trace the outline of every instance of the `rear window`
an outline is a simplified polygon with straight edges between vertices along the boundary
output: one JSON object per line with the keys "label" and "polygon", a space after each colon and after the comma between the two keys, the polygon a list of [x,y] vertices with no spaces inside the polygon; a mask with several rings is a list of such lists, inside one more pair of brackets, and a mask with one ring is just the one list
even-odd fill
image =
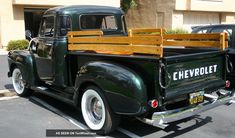
{"label": "rear window", "polygon": [[80,18],[80,25],[82,30],[86,30],[87,29],[91,30],[92,29],[99,29],[107,31],[111,30],[109,31],[117,30],[117,26],[116,19],[114,15],[82,15]]}
{"label": "rear window", "polygon": [[68,31],[72,31],[71,30],[72,25],[70,16],[63,15],[65,16],[60,16],[59,18],[58,31],[58,35],[61,36],[66,36]]}

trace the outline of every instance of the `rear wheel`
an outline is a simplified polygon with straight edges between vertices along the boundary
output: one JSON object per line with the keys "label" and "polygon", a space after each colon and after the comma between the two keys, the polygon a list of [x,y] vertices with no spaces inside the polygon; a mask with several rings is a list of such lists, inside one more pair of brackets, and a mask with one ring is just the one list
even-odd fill
{"label": "rear wheel", "polygon": [[14,89],[17,94],[17,95],[22,96],[26,96],[30,94],[32,92],[27,88],[26,87],[26,83],[24,79],[23,78],[25,77],[23,77],[21,72],[19,68],[15,68],[13,71],[12,76],[12,81]]}
{"label": "rear wheel", "polygon": [[84,91],[81,102],[81,108],[83,117],[86,123],[91,130],[93,130],[97,131],[98,134],[100,134],[104,135],[109,133],[115,129],[118,125],[120,121],[120,120],[119,116],[115,115],[111,110],[108,104],[103,95],[101,90],[94,86],[90,86]]}

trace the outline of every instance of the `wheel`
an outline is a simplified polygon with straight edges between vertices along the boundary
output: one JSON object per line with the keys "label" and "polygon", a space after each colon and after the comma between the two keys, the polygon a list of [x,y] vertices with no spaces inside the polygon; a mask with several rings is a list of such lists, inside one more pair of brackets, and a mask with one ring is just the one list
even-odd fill
{"label": "wheel", "polygon": [[105,135],[109,133],[115,129],[118,125],[120,121],[120,117],[116,115],[111,111],[109,106],[103,95],[101,90],[98,88],[94,86],[90,86],[84,90],[81,101],[81,108],[83,117],[88,127],[92,130],[98,131],[97,132],[97,134]]}
{"label": "wheel", "polygon": [[21,72],[19,68],[15,68],[13,71],[12,76],[12,81],[14,89],[17,94],[17,95],[22,96],[26,96],[30,94],[30,91],[27,87],[26,89],[26,84],[24,80]]}

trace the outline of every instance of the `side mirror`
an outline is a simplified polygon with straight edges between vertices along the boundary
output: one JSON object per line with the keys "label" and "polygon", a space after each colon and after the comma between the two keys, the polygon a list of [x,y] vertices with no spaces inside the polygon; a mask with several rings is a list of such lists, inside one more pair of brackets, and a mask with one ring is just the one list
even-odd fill
{"label": "side mirror", "polygon": [[33,53],[37,53],[37,48],[34,42],[31,46],[31,49]]}
{"label": "side mirror", "polygon": [[31,52],[36,53],[37,53],[37,51],[38,43],[36,38],[35,38],[31,39],[31,41],[29,43],[29,48],[28,48]]}

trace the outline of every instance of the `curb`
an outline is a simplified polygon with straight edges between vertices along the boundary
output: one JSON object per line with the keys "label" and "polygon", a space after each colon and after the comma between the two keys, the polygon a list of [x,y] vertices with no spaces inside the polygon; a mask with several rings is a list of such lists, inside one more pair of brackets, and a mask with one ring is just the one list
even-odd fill
{"label": "curb", "polygon": [[0,90],[0,98],[7,97],[12,97],[18,95],[13,91],[15,90],[9,89],[11,90],[7,89],[4,89],[6,90]]}
{"label": "curb", "polygon": [[4,49],[1,49],[0,47],[0,55],[7,55],[8,53],[9,52]]}
{"label": "curb", "polygon": [[19,96],[12,96],[10,97],[0,97],[0,101],[2,101],[14,99],[19,98]]}
{"label": "curb", "polygon": [[14,89],[2,89],[4,90],[0,90],[0,95],[1,93],[14,92]]}

